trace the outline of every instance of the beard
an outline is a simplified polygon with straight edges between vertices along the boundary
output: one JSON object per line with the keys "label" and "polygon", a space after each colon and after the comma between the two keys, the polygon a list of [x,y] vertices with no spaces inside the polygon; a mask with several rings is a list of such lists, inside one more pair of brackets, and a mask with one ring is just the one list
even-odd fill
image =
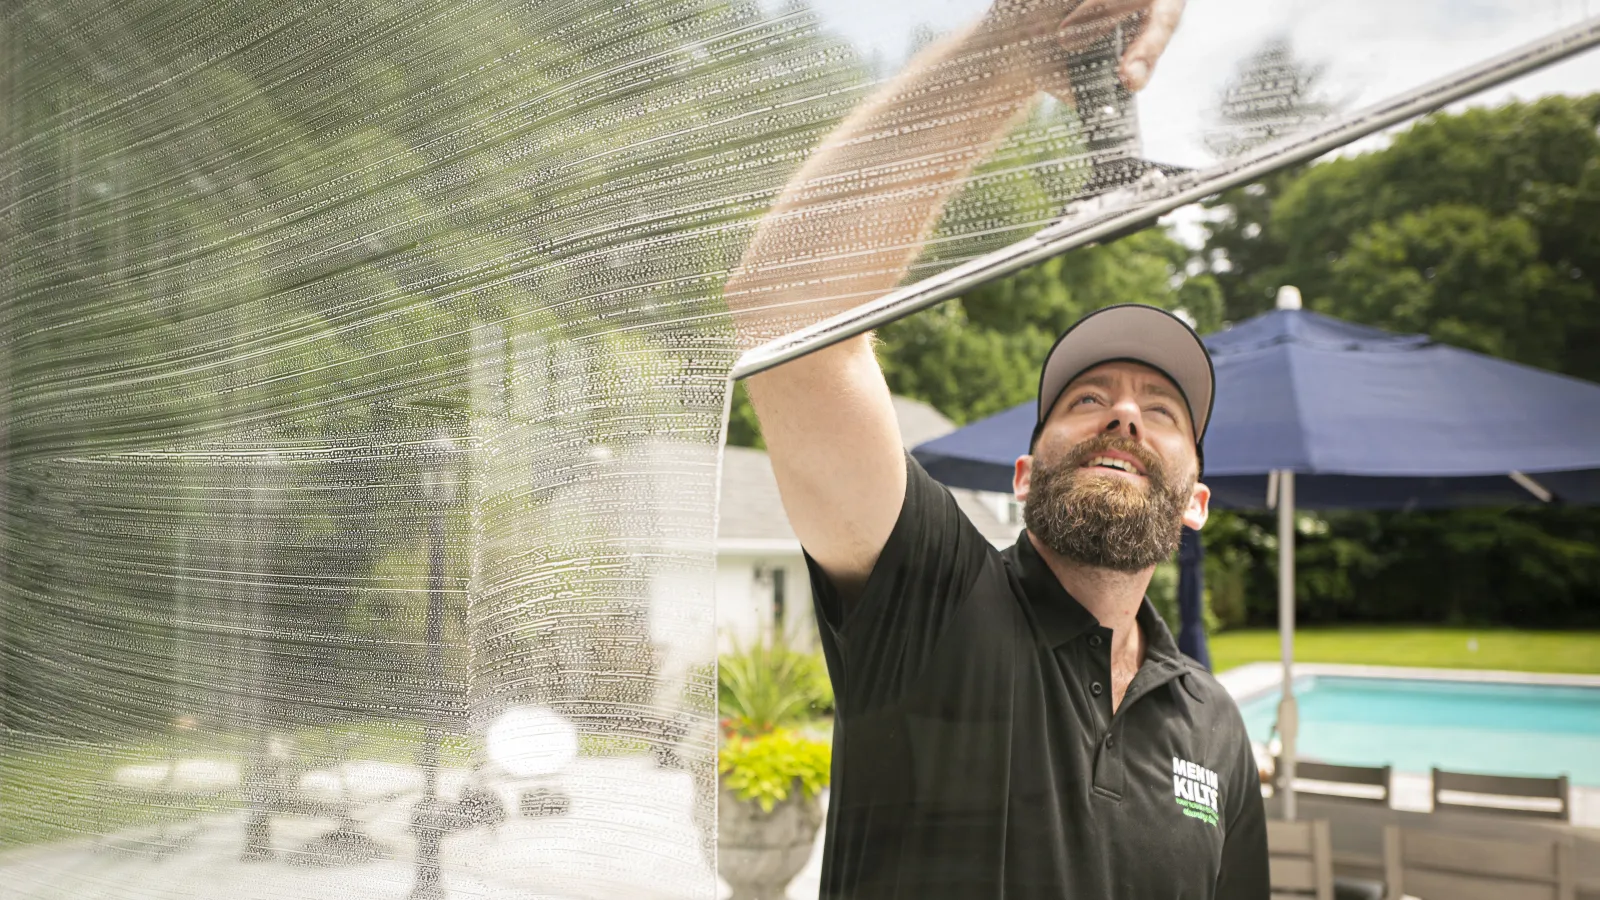
{"label": "beard", "polygon": [[[1180,544],[1183,514],[1196,479],[1191,477],[1184,485],[1176,483],[1158,456],[1121,435],[1102,434],[1076,445],[1059,460],[1048,464],[1035,457],[1030,476],[1029,496],[1024,507],[1024,521],[1030,533],[1062,557],[1084,565],[1127,573],[1140,572],[1172,556]],[[1144,485],[1122,477],[1087,474],[1082,466],[1090,459],[1112,449],[1133,455],[1145,472]]]}

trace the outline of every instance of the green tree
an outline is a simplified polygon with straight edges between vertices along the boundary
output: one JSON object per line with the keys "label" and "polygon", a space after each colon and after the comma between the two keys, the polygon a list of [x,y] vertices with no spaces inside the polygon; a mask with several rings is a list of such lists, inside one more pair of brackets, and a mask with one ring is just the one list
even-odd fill
{"label": "green tree", "polygon": [[1263,235],[1284,247],[1280,283],[1297,283],[1313,309],[1395,330],[1422,331],[1444,340],[1580,377],[1600,379],[1600,359],[1591,350],[1600,336],[1600,299],[1595,283],[1600,263],[1600,97],[1560,97],[1431,117],[1399,135],[1383,151],[1333,160],[1310,168],[1276,199]]}
{"label": "green tree", "polygon": [[1272,308],[1277,289],[1290,277],[1285,267],[1287,249],[1278,233],[1269,228],[1273,207],[1279,195],[1305,171],[1304,165],[1275,172],[1256,182],[1230,190],[1201,202],[1209,217],[1204,226],[1207,236],[1197,260],[1200,269],[1210,275],[1220,293],[1224,320],[1231,322],[1244,320]]}

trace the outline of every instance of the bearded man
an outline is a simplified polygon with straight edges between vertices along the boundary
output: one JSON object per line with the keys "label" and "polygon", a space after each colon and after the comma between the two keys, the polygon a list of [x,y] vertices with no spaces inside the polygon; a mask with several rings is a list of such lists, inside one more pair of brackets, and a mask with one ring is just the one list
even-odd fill
{"label": "bearded man", "polygon": [[[836,696],[833,775],[821,885],[823,898],[1210,898],[1254,900],[1269,896],[1265,821],[1255,765],[1239,710],[1214,678],[1180,654],[1169,631],[1144,596],[1156,564],[1174,553],[1183,525],[1199,529],[1207,518],[1209,490],[1197,480],[1214,385],[1209,355],[1187,325],[1160,309],[1126,304],[1095,312],[1061,336],[1043,364],[1031,452],[1016,461],[1013,491],[1025,505],[1026,530],[1010,550],[996,551],[901,446],[888,390],[867,337],[850,340],[753,377],[747,383],[792,525],[807,553],[820,632]],[[1064,53],[1124,22],[1138,34],[1121,61],[1120,75],[1131,90],[1142,87],[1178,21],[1183,0],[1000,0],[980,24],[931,47],[843,123],[801,169],[764,222],[725,291],[747,343],[765,336],[765,310],[802,303],[843,305],[886,293],[901,279],[950,194],[1039,92],[1063,94]]]}

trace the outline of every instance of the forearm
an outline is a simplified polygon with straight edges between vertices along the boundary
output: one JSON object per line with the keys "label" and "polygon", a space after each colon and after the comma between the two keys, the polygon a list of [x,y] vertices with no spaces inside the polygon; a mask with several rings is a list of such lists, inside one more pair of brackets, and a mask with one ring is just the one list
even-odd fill
{"label": "forearm", "polygon": [[[890,291],[903,277],[948,199],[1033,97],[1033,86],[1010,70],[975,29],[928,48],[903,73],[849,116],[826,140],[790,182],[760,226],[744,259],[724,290],[744,347]],[[905,489],[904,453],[889,392],[865,334],[750,378],[746,383],[762,427],[785,508],[797,536],[847,602],[868,576],[898,516]]]}
{"label": "forearm", "polygon": [[826,140],[792,179],[762,223],[724,292],[746,347],[793,327],[797,319],[808,321],[838,312],[888,292],[901,281],[948,200],[1034,97],[1036,87],[1002,46],[976,26],[924,50],[902,73],[849,116]]}

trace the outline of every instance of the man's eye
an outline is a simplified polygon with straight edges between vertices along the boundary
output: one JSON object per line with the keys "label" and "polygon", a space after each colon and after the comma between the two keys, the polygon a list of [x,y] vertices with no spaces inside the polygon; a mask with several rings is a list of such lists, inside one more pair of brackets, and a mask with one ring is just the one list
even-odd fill
{"label": "man's eye", "polygon": [[1159,405],[1150,407],[1146,410],[1151,413],[1161,415],[1168,419],[1175,420],[1175,415],[1169,407]]}
{"label": "man's eye", "polygon": [[1094,395],[1082,395],[1074,401],[1074,405],[1080,405],[1086,402],[1099,402],[1099,398]]}

